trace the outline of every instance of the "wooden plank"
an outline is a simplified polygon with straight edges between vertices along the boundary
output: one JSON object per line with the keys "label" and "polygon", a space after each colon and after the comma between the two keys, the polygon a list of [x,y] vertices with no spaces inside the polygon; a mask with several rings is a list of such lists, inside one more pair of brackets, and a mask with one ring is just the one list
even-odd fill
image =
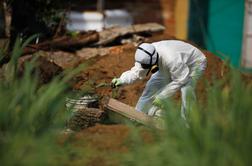
{"label": "wooden plank", "polygon": [[29,45],[23,49],[23,55],[30,54],[34,53],[40,50],[48,51],[57,50],[67,50],[71,51],[82,48],[83,47],[96,42],[99,40],[99,36],[97,32],[92,31],[90,32],[76,35],[75,37],[67,36],[58,37],[50,41],[46,41],[38,44]]}
{"label": "wooden plank", "polygon": [[111,98],[108,102],[106,106],[105,107],[107,111],[112,111],[110,112],[116,113],[122,115],[122,116],[127,118],[138,123],[151,127],[157,128],[162,130],[161,119],[155,118],[151,116],[149,116],[142,112],[137,112],[134,108],[116,100]]}
{"label": "wooden plank", "polygon": [[165,30],[165,27],[159,24],[155,23],[148,23],[144,24],[138,24],[126,27],[114,27],[106,29],[105,30],[100,32],[99,35],[100,38],[98,42],[94,44],[97,46],[101,46],[109,44],[117,39],[117,38],[125,36],[131,34],[137,34],[145,32],[151,33],[160,32]]}
{"label": "wooden plank", "polygon": [[[176,0],[175,9],[175,22],[176,32],[175,34],[178,39],[186,40],[188,35],[188,29],[189,7],[189,0]],[[170,26],[169,24],[165,26]]]}

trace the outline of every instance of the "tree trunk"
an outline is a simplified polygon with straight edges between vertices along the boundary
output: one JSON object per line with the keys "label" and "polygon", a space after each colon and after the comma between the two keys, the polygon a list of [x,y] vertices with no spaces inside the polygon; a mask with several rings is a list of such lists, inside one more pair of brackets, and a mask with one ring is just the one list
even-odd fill
{"label": "tree trunk", "polygon": [[4,11],[3,9],[4,15],[4,27],[5,25],[4,29],[5,37],[9,38],[10,37],[11,25],[11,10],[8,6],[6,2],[3,2],[3,7]]}
{"label": "tree trunk", "polygon": [[13,0],[11,3],[12,12],[11,29],[11,39],[10,43],[11,49],[18,35],[25,38],[35,34],[43,34],[45,38],[47,36],[51,33],[50,32],[46,24],[40,20],[42,18],[37,18],[37,11],[39,8],[39,2],[30,0]]}
{"label": "tree trunk", "polygon": [[0,38],[5,36],[4,32],[5,34],[5,22],[4,17],[5,19],[4,10],[4,2],[1,0],[0,3]]}

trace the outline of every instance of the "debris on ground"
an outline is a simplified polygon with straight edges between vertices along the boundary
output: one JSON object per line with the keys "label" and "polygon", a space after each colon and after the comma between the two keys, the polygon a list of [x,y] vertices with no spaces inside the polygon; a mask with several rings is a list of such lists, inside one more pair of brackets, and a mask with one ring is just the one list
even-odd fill
{"label": "debris on ground", "polygon": [[85,33],[77,33],[73,35],[65,35],[61,37],[57,37],[51,40],[52,41],[47,41],[37,44],[28,45],[24,50],[23,53],[23,55],[30,54],[34,53],[40,50],[47,51],[63,50],[66,51],[74,51],[81,48],[89,45],[98,41],[99,39],[99,35],[97,32],[93,31]]}
{"label": "debris on ground", "polygon": [[126,27],[114,27],[106,29],[98,33],[99,32],[92,31],[84,33],[73,33],[52,39],[51,41],[46,41],[41,43],[28,45],[23,51],[23,55],[30,54],[34,53],[40,50],[47,51],[55,51],[60,50],[73,52],[84,47],[87,47],[92,45],[95,46],[103,46],[118,42],[119,39],[119,43],[123,43],[131,41],[141,42],[144,38],[141,34],[145,36],[151,36],[151,34],[164,31],[165,27],[161,25],[156,23],[148,23],[146,24],[138,24]]}
{"label": "debris on ground", "polygon": [[100,38],[98,42],[94,45],[98,46],[102,46],[111,44],[113,42],[118,39],[128,35],[129,36],[135,34],[150,34],[164,31],[165,29],[165,27],[159,24],[155,23],[147,23],[145,24],[138,24],[126,27],[113,27],[100,32],[99,34]]}
{"label": "debris on ground", "polygon": [[[38,51],[35,56],[39,56],[38,60],[40,65],[40,70],[42,82],[47,82],[56,75],[66,69],[75,67],[82,63],[91,62],[85,70],[78,75],[74,81],[73,88],[79,90],[83,90],[88,86],[95,91],[98,95],[105,97],[115,97],[120,101],[134,107],[143,89],[148,78],[145,79],[135,84],[120,88],[117,92],[112,93],[112,89],[109,87],[103,87],[97,88],[96,86],[102,83],[108,83],[115,77],[121,75],[119,74],[133,66],[134,62],[134,54],[136,47],[133,42],[127,44],[123,44],[107,47],[85,47],[74,52],[56,51]],[[120,36],[132,33],[149,32],[147,31],[153,32],[162,31],[162,25],[149,23],[151,24],[134,25],[136,26],[121,28],[114,28],[118,33],[112,32],[117,35],[111,35],[111,40],[104,41],[101,36],[99,40],[100,44],[107,44],[115,39],[115,36]],[[224,64],[219,58],[208,52],[204,51],[208,60],[208,65],[204,77],[211,83],[212,77],[222,78],[225,67]],[[156,34],[146,38],[147,43],[159,40],[174,39],[173,37],[161,34]],[[197,93],[200,97],[198,98],[204,98],[205,91],[203,82],[199,81],[199,86],[197,86]],[[33,55],[27,55],[20,58],[19,61],[21,65],[20,66],[24,66],[25,61],[30,61]],[[101,31],[100,33],[105,35],[110,33],[112,29]],[[179,91],[175,98],[180,98]],[[24,70],[20,67],[21,71]]]}

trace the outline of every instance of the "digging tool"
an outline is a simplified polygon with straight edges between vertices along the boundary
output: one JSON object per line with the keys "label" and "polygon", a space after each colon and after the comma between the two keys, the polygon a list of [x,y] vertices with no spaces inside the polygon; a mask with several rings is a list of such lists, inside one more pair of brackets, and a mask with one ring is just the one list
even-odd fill
{"label": "digging tool", "polygon": [[110,83],[102,82],[103,83],[99,83],[96,87],[96,88],[107,87],[111,87],[111,84]]}
{"label": "digging tool", "polygon": [[119,91],[119,87],[118,86],[114,86],[114,85],[110,83],[102,82],[103,83],[99,83],[96,87],[97,88],[105,87],[109,87],[112,88],[112,98],[116,98],[120,96],[118,95]]}

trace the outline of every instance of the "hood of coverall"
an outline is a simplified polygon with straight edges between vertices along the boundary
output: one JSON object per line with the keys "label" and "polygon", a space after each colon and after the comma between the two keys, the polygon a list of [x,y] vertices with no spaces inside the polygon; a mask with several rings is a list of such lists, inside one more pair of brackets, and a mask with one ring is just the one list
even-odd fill
{"label": "hood of coverall", "polygon": [[[158,54],[153,45],[148,43],[143,43],[139,45],[138,48],[135,53],[135,61],[140,63],[141,64],[150,64],[150,61],[152,66],[153,65],[156,63]],[[151,54],[152,56],[152,60],[151,60],[151,56],[149,55],[148,54],[148,53]],[[139,47],[141,48],[143,49],[139,49]],[[145,51],[149,52],[147,53]]]}

